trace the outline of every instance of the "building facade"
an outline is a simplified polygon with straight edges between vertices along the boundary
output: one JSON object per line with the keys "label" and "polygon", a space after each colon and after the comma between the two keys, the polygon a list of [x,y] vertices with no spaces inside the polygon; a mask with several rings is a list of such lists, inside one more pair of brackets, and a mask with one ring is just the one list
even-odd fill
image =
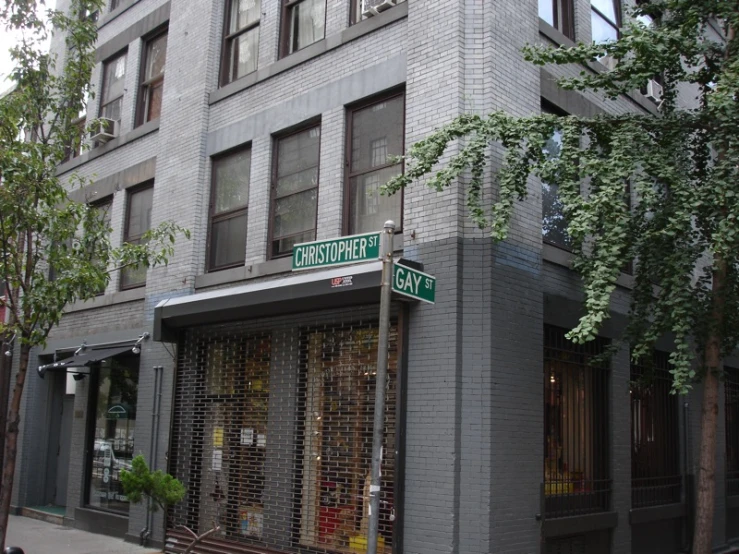
{"label": "building facade", "polygon": [[[113,245],[140,240],[145,230],[171,219],[191,231],[165,267],[123,270],[93,301],[71,306],[33,363],[41,370],[27,379],[14,506],[63,505],[67,525],[184,550],[183,524],[201,533],[219,525],[205,543],[233,552],[364,552],[377,351],[380,268],[377,262],[297,273],[290,270],[293,244],[381,230],[386,219],[395,220],[394,255],[438,278],[435,305],[393,299],[385,412],[379,551],[399,553],[678,553],[689,543],[699,434],[700,389],[686,398],[670,396],[665,344],[642,364],[631,364],[625,348],[606,366],[594,358],[620,333],[627,312],[631,277],[624,272],[613,300],[613,316],[592,344],[576,348],[563,335],[577,320],[581,298],[553,186],[531,180],[528,200],[517,207],[508,241],[496,244],[468,221],[462,185],[437,193],[417,183],[392,198],[378,195],[378,187],[404,168],[392,157],[458,114],[501,109],[520,116],[541,112],[592,114],[604,111],[657,111],[653,90],[614,100],[559,90],[554,80],[580,68],[538,68],[524,61],[520,49],[529,42],[556,45],[614,37],[627,11],[617,0],[496,0],[385,0],[114,0],[97,16],[99,34],[93,83],[96,93],[79,119],[108,119],[58,171],[70,183],[75,172],[93,182],[70,194],[102,210],[111,223]],[[715,533],[717,549],[739,539],[739,374],[730,369],[720,411]],[[188,495],[167,517],[128,502],[118,478],[136,453],[183,481]],[[56,36],[51,48],[64,58],[64,38]]]}

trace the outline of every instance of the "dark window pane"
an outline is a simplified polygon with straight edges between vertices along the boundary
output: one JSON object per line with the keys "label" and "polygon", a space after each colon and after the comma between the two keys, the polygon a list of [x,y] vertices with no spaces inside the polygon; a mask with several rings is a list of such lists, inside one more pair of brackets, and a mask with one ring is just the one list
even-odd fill
{"label": "dark window pane", "polygon": [[148,188],[131,194],[129,200],[129,210],[127,239],[139,238],[144,233],[150,229],[153,192],[153,187]]}
{"label": "dark window pane", "polygon": [[[146,277],[147,267],[140,265],[138,266],[132,266],[124,268],[121,272],[121,288],[131,288],[144,285],[146,281]],[[138,240],[134,241],[128,241],[133,244],[139,244]]]}
{"label": "dark window pane", "polygon": [[231,5],[231,10],[229,30],[229,34],[233,33],[259,20],[260,18],[261,4],[260,0],[232,0]]}
{"label": "dark window pane", "polygon": [[214,214],[222,213],[248,204],[250,173],[251,151],[245,150],[214,161],[214,184],[215,188],[214,203]]}
{"label": "dark window pane", "polygon": [[168,35],[165,34],[150,41],[148,45],[145,80],[149,80],[164,74],[166,57],[167,41]]}
{"label": "dark window pane", "polygon": [[298,191],[317,186],[319,157],[320,133],[320,127],[314,128],[295,134],[280,140],[278,148],[278,160],[276,194],[278,198]]}
{"label": "dark window pane", "polygon": [[146,121],[150,121],[159,118],[161,114],[161,109],[163,89],[163,80],[148,86],[148,103]]}
{"label": "dark window pane", "polygon": [[136,423],[136,415],[139,371],[139,358],[130,356],[107,359],[100,363],[99,375],[93,401],[94,409],[91,413],[94,423],[93,445],[90,451],[89,495],[87,500],[91,506],[128,514],[129,503],[123,491],[120,476],[121,470],[131,470],[131,462],[134,455],[134,434]]}
{"label": "dark window pane", "polygon": [[[126,53],[110,61],[105,64],[104,73],[103,89],[101,99],[101,104],[105,105],[117,98],[122,97],[124,93],[126,61]],[[120,114],[119,116],[114,119],[120,119]]]}
{"label": "dark window pane", "polygon": [[114,120],[120,120],[121,118],[122,98],[118,98],[118,99],[106,105],[102,108],[101,117],[102,117]]}
{"label": "dark window pane", "polygon": [[231,78],[230,80],[235,80],[256,70],[257,69],[258,55],[259,27],[253,29],[238,36],[231,41],[231,59],[234,60]]}
{"label": "dark window pane", "polygon": [[598,11],[615,25],[617,22],[617,6],[616,2],[619,0],[591,0],[591,5],[597,9]]}
{"label": "dark window pane", "polygon": [[397,97],[354,112],[352,122],[352,134],[351,169],[352,173],[364,171],[386,164],[390,156],[402,155],[403,141],[404,101],[402,97]]}
{"label": "dark window pane", "polygon": [[391,196],[380,195],[380,188],[391,178],[401,173],[402,165],[397,165],[365,174],[351,179],[352,201],[352,210],[353,219],[350,232],[357,233],[379,231],[383,228],[385,221],[392,219],[399,226],[401,219],[402,193],[398,193]]}
{"label": "dark window pane", "polygon": [[[558,196],[558,185],[554,183],[548,183],[542,182],[542,233],[544,241],[566,248],[570,248],[571,244],[567,231],[567,223],[565,217],[562,203]],[[555,131],[546,144],[544,148],[545,154],[550,158],[557,158],[560,154],[562,143],[561,131]]]}
{"label": "dark window pane", "polygon": [[317,195],[317,187],[310,190],[283,198],[275,200],[274,213],[274,220],[273,235],[275,239],[314,230],[316,221]]}
{"label": "dark window pane", "polygon": [[315,42],[324,38],[325,28],[325,14],[326,0],[303,0],[303,1],[290,7],[288,12],[289,30],[289,53],[299,50]]}
{"label": "dark window pane", "polygon": [[212,224],[211,234],[209,267],[214,268],[223,267],[242,263],[245,259],[246,238],[247,230],[247,214],[245,213],[226,219]]}

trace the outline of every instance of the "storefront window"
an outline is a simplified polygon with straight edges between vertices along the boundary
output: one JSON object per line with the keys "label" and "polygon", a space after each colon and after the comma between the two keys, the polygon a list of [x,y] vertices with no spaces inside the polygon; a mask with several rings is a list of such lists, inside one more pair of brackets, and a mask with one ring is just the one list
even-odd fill
{"label": "storefront window", "polygon": [[130,470],[134,451],[134,433],[136,418],[139,366],[139,358],[134,356],[118,357],[101,361],[96,377],[93,371],[92,391],[90,407],[94,425],[88,470],[88,504],[92,507],[127,513],[129,504],[123,492],[119,474],[122,469]]}

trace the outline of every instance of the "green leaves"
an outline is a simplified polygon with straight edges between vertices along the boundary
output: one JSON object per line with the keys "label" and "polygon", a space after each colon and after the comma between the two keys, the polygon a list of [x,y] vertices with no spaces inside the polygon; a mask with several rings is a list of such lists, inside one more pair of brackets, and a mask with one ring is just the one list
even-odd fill
{"label": "green leaves", "polygon": [[131,471],[121,470],[120,477],[124,493],[131,503],[139,503],[146,498],[151,498],[154,511],[160,508],[164,511],[181,501],[185,495],[186,491],[182,483],[171,475],[158,470],[152,473],[141,454],[133,458]]}
{"label": "green leaves", "polygon": [[[624,268],[633,262],[634,270],[629,323],[624,334],[635,358],[646,356],[658,338],[669,335],[675,342],[671,357],[674,392],[686,392],[702,372],[696,369],[708,336],[720,335],[724,356],[739,343],[739,101],[739,44],[729,26],[739,23],[735,2],[712,0],[654,0],[639,7],[628,17],[618,41],[602,44],[579,44],[571,48],[526,47],[525,58],[536,64],[581,64],[580,77],[560,80],[562,89],[598,91],[612,99],[637,90],[660,75],[664,93],[657,116],[647,112],[597,115],[592,117],[537,115],[519,118],[498,111],[487,116],[462,115],[412,146],[406,157],[406,174],[394,178],[384,187],[387,194],[422,178],[435,191],[464,183],[469,217],[496,241],[506,240],[516,201],[527,200],[528,178],[535,177],[557,190],[558,226],[564,219],[574,258],[573,267],[583,279],[584,315],[567,337],[580,344],[593,339],[610,315],[612,297]],[[485,198],[484,167],[494,167],[494,197]],[[617,62],[611,71],[584,69],[606,55]],[[548,155],[547,141],[556,130],[562,137],[558,155]]]}

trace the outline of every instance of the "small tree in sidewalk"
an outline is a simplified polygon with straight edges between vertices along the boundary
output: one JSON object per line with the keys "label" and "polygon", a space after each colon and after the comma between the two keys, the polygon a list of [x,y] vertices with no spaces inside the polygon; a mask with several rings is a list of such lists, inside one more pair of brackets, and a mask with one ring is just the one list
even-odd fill
{"label": "small tree in sidewalk", "polygon": [[[584,315],[568,337],[579,344],[593,340],[609,315],[610,301],[622,269],[636,259],[629,323],[623,337],[634,359],[645,358],[661,335],[674,336],[674,349],[670,356],[674,392],[686,393],[699,379],[703,382],[701,437],[693,554],[710,554],[712,548],[719,388],[724,358],[739,344],[739,70],[739,4],[734,0],[651,0],[640,4],[615,40],[602,44],[579,44],[571,48],[527,47],[526,59],[538,65],[593,64],[607,56],[616,63],[611,71],[591,72],[584,69],[579,77],[561,79],[558,84],[564,89],[601,93],[611,100],[640,89],[660,75],[663,89],[657,113],[603,114],[591,117],[540,115],[518,118],[499,111],[486,116],[463,115],[412,146],[407,157],[407,172],[388,183],[384,192],[391,193],[430,174],[427,185],[440,191],[461,179],[467,188],[467,205],[471,219],[482,229],[490,229],[494,240],[505,241],[516,201],[526,199],[530,174],[558,187],[557,204],[561,206],[573,252],[573,268],[581,275],[585,294]],[[495,190],[485,182],[486,166],[495,159]],[[460,142],[459,151],[438,167],[449,144]],[[688,101],[698,100],[693,109],[682,109],[677,101],[680,89]],[[549,139],[557,132],[562,144],[554,156]]]}
{"label": "small tree in sidewalk", "polygon": [[[13,336],[17,354],[17,371],[9,403],[0,493],[0,549],[4,548],[15,471],[21,404],[32,348],[44,344],[50,332],[61,320],[65,305],[92,298],[107,285],[113,273],[124,267],[164,265],[172,255],[177,236],[190,234],[170,221],[146,233],[139,243],[112,248],[109,240],[110,228],[103,213],[70,198],[68,189],[57,176],[57,167],[82,140],[76,120],[88,92],[97,35],[96,24],[88,15],[100,9],[102,0],[72,0],[69,13],[45,9],[44,0],[6,0],[0,7],[0,23],[4,30],[20,31],[22,39],[11,51],[15,66],[12,76],[14,89],[0,99],[0,280],[5,286],[5,297],[0,301],[8,313],[8,321],[0,323],[0,335]],[[44,41],[52,28],[66,36],[67,55],[63,63],[44,51]],[[72,185],[86,186],[89,181],[72,177]]]}

